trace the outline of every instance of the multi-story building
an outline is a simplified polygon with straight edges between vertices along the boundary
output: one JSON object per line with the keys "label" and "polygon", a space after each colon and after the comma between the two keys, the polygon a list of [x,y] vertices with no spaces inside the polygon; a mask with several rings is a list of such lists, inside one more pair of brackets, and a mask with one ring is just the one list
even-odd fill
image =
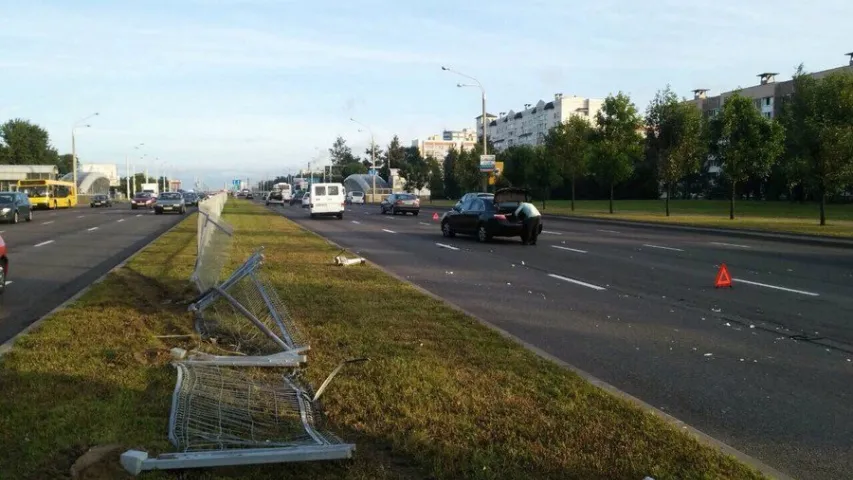
{"label": "multi-story building", "polygon": [[442,135],[433,135],[424,140],[412,140],[412,146],[418,148],[420,153],[423,158],[433,157],[440,162],[443,162],[448,152],[452,149],[467,151],[473,149],[477,142],[476,136],[472,130],[466,129],[459,131],[453,131],[445,130]]}
{"label": "multi-story building", "polygon": [[[542,143],[549,130],[566,121],[572,116],[578,116],[586,119],[592,123],[596,115],[602,106],[604,100],[572,96],[565,96],[560,93],[556,93],[553,101],[547,102],[541,100],[535,104],[525,104],[524,109],[519,111],[500,112],[499,117],[489,116],[488,138],[493,143],[496,150],[500,151],[512,146],[523,145],[537,145]],[[476,118],[478,130],[478,135],[482,135],[481,115]]]}
{"label": "multi-story building", "polygon": [[467,128],[460,130],[444,130],[442,134],[442,139],[446,141],[467,142],[477,142],[477,135],[474,130],[468,129]]}

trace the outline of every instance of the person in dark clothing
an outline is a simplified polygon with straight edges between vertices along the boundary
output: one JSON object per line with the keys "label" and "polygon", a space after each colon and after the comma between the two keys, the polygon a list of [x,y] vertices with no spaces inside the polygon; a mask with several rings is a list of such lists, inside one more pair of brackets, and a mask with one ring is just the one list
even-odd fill
{"label": "person in dark clothing", "polygon": [[541,231],[541,215],[534,205],[523,201],[515,211],[516,217],[522,220],[522,230],[521,239],[523,245],[535,245],[539,234]]}

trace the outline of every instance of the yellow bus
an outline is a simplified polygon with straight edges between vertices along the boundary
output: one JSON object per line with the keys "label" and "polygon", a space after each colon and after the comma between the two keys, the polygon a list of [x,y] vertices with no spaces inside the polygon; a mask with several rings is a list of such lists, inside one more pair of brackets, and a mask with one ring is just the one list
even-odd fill
{"label": "yellow bus", "polygon": [[73,207],[77,205],[77,200],[76,189],[73,182],[69,182],[52,180],[19,180],[17,184],[17,191],[26,193],[30,201],[34,208],[44,208],[48,209],[67,208]]}

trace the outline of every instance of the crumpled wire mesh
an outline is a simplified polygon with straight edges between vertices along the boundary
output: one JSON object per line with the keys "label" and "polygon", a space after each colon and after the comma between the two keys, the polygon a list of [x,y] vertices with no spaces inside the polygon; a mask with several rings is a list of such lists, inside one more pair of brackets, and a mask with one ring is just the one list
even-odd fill
{"label": "crumpled wire mesh", "polygon": [[233,228],[228,223],[221,219],[221,213],[227,199],[227,194],[220,193],[200,203],[199,207],[197,231],[197,255],[196,262],[191,279],[196,285],[199,292],[203,292],[215,286],[221,277],[223,269],[230,259],[231,247],[233,240]]}

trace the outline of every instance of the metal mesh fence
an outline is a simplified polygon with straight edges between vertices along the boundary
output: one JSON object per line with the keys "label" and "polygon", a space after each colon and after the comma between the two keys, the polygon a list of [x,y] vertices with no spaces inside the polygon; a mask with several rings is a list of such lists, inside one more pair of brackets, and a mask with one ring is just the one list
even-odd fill
{"label": "metal mesh fence", "polygon": [[225,265],[229,262],[231,247],[233,239],[233,228],[221,219],[221,213],[227,199],[227,194],[219,193],[200,203],[199,208],[197,232],[197,255],[195,267],[191,278],[200,292],[204,292],[213,287],[218,283]]}

